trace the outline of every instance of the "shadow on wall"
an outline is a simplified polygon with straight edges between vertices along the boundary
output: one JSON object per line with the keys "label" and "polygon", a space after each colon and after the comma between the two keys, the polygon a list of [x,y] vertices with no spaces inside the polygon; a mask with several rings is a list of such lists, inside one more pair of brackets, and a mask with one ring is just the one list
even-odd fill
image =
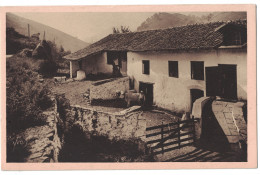
{"label": "shadow on wall", "polygon": [[144,152],[140,148],[139,139],[125,140],[109,140],[107,137],[98,135],[93,135],[93,133],[87,133],[82,130],[80,126],[73,126],[70,131],[66,134],[63,147],[62,148],[59,155],[59,162],[134,162],[153,161],[152,157]]}
{"label": "shadow on wall", "polygon": [[201,140],[202,145],[206,145],[203,147],[207,147],[207,149],[214,151],[218,151],[223,152],[228,151],[230,150],[230,146],[226,136],[218,122],[212,110],[212,102],[206,104],[202,112],[202,132],[200,142]]}
{"label": "shadow on wall", "polygon": [[98,99],[94,99],[91,101],[91,105],[94,106],[112,107],[115,108],[126,108],[127,106],[126,101],[123,99],[120,98],[116,99],[110,99],[106,100]]}

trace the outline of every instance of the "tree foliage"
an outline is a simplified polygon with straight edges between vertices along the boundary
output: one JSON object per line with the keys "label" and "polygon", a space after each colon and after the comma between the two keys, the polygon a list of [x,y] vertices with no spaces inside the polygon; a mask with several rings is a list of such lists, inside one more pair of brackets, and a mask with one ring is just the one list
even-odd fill
{"label": "tree foliage", "polygon": [[6,86],[7,96],[6,103],[7,117],[7,131],[13,133],[27,128],[33,126],[45,124],[45,119],[43,118],[42,111],[50,107],[51,101],[49,97],[50,92],[47,85],[43,84],[39,82],[38,73],[34,71],[38,66],[35,65],[35,60],[27,58],[27,62],[23,59],[15,58],[16,57],[7,59],[7,79]]}
{"label": "tree foliage", "polygon": [[114,27],[112,28],[113,32],[113,34],[124,33],[128,33],[132,31],[128,28],[130,27],[122,26],[121,26],[119,31],[119,29]]}

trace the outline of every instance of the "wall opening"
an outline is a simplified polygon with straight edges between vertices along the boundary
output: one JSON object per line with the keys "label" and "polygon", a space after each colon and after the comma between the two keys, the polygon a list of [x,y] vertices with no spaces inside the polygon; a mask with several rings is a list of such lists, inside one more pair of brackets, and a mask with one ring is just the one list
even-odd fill
{"label": "wall opening", "polygon": [[190,89],[191,104],[191,110],[192,112],[193,104],[197,99],[198,99],[204,96],[204,91],[203,91],[199,89]]}
{"label": "wall opening", "polygon": [[144,105],[147,106],[152,106],[153,104],[153,84],[149,83],[140,82],[139,85],[139,92],[143,91],[143,92],[145,96]]}
{"label": "wall opening", "polygon": [[218,96],[224,99],[235,100],[237,99],[237,69],[236,65],[220,64],[218,66],[210,67],[206,67],[206,96]]}

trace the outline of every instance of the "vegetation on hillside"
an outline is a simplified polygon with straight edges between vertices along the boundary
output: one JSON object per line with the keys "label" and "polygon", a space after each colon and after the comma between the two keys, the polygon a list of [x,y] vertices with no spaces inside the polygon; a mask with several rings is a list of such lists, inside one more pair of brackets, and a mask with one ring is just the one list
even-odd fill
{"label": "vegetation on hillside", "polygon": [[28,36],[28,23],[30,27],[30,32],[31,36],[36,33],[40,33],[40,37],[42,40],[44,31],[45,31],[46,35],[46,40],[49,40],[54,41],[54,39],[56,44],[59,48],[62,45],[66,50],[70,50],[73,52],[88,46],[89,44],[79,39],[51,27],[37,22],[38,21],[33,21],[16,15],[12,13],[6,13],[6,26],[9,27],[15,28],[17,32],[18,32],[23,35]]}
{"label": "vegetation on hillside", "polygon": [[68,68],[68,64],[62,57],[71,52],[63,50],[65,49],[61,46],[57,46],[53,41],[41,41],[36,37],[27,37],[20,34],[12,28],[7,28],[7,53],[14,54],[14,57],[7,58],[6,63],[6,105],[7,139],[7,161],[12,162],[23,162],[28,154],[28,150],[26,148],[26,143],[16,136],[17,134],[31,127],[46,125],[46,119],[42,112],[51,107],[51,92],[48,86],[48,82],[44,81],[41,77],[51,77],[57,75],[57,70],[60,69]]}
{"label": "vegetation on hillside", "polygon": [[137,31],[141,31],[159,29],[174,27],[182,26],[187,25],[199,23],[205,23],[221,21],[237,20],[242,19],[246,19],[246,12],[221,12],[205,13],[204,15],[200,16],[194,16],[195,12],[188,15],[181,14],[177,13],[167,13],[163,12],[165,13],[157,13],[150,17],[145,20],[137,29]]}
{"label": "vegetation on hillside", "polygon": [[48,96],[50,92],[47,86],[39,81],[39,75],[37,72],[39,65],[43,62],[40,60],[35,60],[30,58],[22,59],[18,57],[12,57],[7,60],[6,67],[7,75],[6,79],[7,101],[7,130],[10,132],[17,132],[32,126],[40,125],[44,124],[44,120],[42,117],[42,111],[48,108],[50,100]]}
{"label": "vegetation on hillside", "polygon": [[6,53],[7,55],[11,54],[15,54],[22,50],[26,48],[29,49],[34,49],[40,41],[36,38],[33,38],[27,37],[18,33],[14,28],[6,28]]}
{"label": "vegetation on hillside", "polygon": [[122,33],[128,33],[132,31],[128,28],[130,27],[122,26],[121,25],[120,29],[113,27],[112,30],[113,30],[113,34]]}

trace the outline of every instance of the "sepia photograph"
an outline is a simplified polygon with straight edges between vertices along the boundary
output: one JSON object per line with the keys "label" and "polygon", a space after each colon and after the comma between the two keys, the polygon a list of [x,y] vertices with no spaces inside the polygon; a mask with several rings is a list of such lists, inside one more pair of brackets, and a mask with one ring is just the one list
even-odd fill
{"label": "sepia photograph", "polygon": [[[98,12],[79,11],[67,12],[27,12],[13,11],[5,13],[6,92],[5,141],[6,148],[5,159],[6,163],[109,163],[176,162],[248,162],[248,74],[248,10],[220,11],[197,11],[183,10],[170,12],[166,10],[150,12]],[[255,121],[257,116],[251,116]]]}

